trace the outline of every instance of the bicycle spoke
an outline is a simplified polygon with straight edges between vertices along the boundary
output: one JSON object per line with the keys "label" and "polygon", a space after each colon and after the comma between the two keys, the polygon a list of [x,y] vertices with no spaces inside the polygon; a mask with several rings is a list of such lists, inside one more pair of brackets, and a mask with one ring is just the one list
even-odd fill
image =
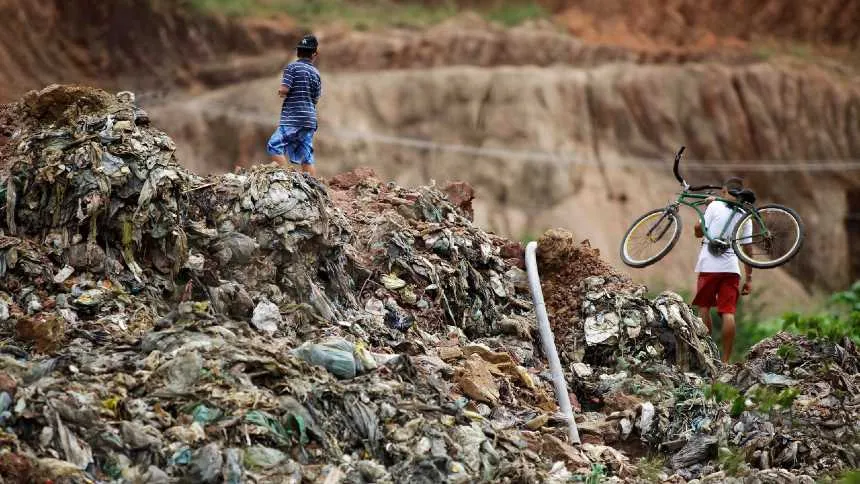
{"label": "bicycle spoke", "polygon": [[758,263],[765,264],[780,260],[787,256],[796,247],[800,239],[800,229],[794,218],[787,211],[774,207],[766,207],[758,211],[761,222],[753,218],[747,220],[752,226],[752,235],[748,237],[741,237],[742,230],[739,226],[736,240],[742,251],[749,259]]}
{"label": "bicycle spoke", "polygon": [[623,249],[628,258],[636,262],[646,261],[656,256],[670,244],[679,229],[673,216],[663,212],[656,212],[641,220],[633,227],[627,237]]}

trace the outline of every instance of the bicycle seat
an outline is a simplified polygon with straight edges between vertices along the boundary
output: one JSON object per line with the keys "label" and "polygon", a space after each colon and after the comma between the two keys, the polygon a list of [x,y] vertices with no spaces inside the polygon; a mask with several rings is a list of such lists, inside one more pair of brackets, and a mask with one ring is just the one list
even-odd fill
{"label": "bicycle seat", "polygon": [[740,201],[744,203],[748,203],[753,204],[756,200],[756,195],[752,190],[748,189],[742,189],[740,190],[734,189],[728,191],[728,193],[735,197]]}

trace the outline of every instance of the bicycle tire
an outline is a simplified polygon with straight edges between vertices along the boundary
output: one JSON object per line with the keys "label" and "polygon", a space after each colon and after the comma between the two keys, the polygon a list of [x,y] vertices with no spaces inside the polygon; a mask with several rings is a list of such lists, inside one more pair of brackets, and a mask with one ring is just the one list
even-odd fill
{"label": "bicycle tire", "polygon": [[[680,237],[682,230],[681,218],[676,212],[663,208],[658,208],[650,211],[637,218],[628,228],[622,240],[620,248],[620,255],[622,262],[631,267],[638,268],[643,268],[653,264],[665,257],[674,247],[677,243]],[[677,228],[674,232],[668,245],[655,255],[650,258],[640,261],[636,261],[630,258],[626,251],[628,240],[633,232],[641,222],[656,213],[663,213],[667,213]]]}
{"label": "bicycle tire", "polygon": [[791,250],[785,255],[774,261],[763,263],[754,261],[747,256],[741,249],[738,239],[738,235],[743,224],[749,219],[754,216],[751,212],[744,215],[734,227],[732,241],[732,248],[739,259],[743,262],[755,268],[762,269],[774,268],[783,265],[792,259],[800,250],[803,244],[805,236],[805,229],[802,221],[799,215],[791,208],[778,204],[767,204],[755,208],[756,212],[765,209],[777,209],[789,214],[797,226],[798,234],[797,240]]}

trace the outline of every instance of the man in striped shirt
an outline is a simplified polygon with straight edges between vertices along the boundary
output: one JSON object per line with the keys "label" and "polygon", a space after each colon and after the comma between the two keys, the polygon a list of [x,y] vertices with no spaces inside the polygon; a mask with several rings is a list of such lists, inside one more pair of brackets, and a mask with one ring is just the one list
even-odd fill
{"label": "man in striped shirt", "polygon": [[287,166],[287,155],[291,163],[300,165],[303,171],[315,176],[313,148],[313,137],[317,129],[316,105],[321,95],[321,81],[319,72],[313,64],[317,56],[318,42],[314,35],[305,35],[297,45],[297,60],[291,63],[284,69],[278,93],[283,99],[279,125],[268,141],[267,150],[274,162]]}

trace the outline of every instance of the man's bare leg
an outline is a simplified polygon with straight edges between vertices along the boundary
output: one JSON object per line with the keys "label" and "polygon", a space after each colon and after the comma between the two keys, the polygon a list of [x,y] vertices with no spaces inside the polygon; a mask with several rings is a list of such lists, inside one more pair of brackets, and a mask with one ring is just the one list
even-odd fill
{"label": "man's bare leg", "polygon": [[302,171],[316,178],[316,174],[315,165],[311,164],[302,164],[301,167]]}
{"label": "man's bare leg", "polygon": [[277,164],[283,168],[289,168],[289,164],[285,156],[283,155],[271,155],[271,161]]}
{"label": "man's bare leg", "polygon": [[709,307],[699,307],[699,313],[701,318],[705,324],[710,334],[712,330],[712,323],[710,309]]}
{"label": "man's bare leg", "polygon": [[728,363],[733,347],[733,341],[735,337],[735,315],[732,313],[721,314],[722,322],[722,331],[723,353],[722,357],[723,363]]}

